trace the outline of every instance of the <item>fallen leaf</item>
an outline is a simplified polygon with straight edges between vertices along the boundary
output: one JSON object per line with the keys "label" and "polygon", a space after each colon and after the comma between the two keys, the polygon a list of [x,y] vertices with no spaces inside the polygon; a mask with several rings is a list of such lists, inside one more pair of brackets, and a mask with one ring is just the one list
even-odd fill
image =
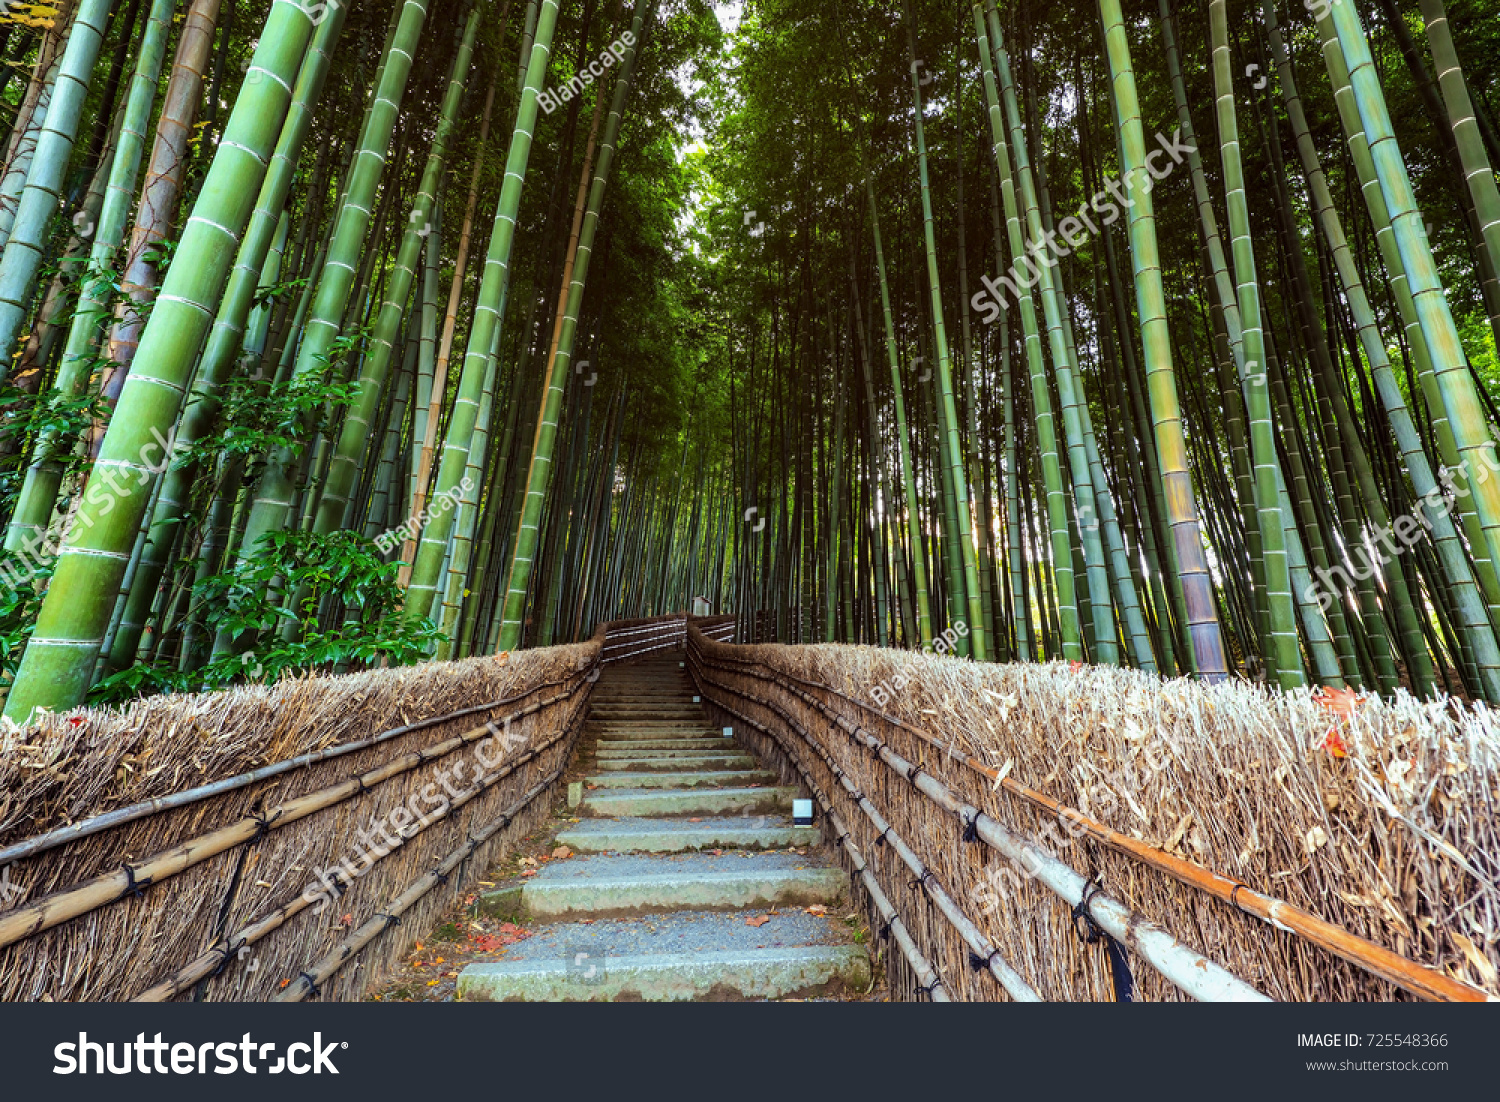
{"label": "fallen leaf", "polygon": [[1324,687],[1315,694],[1313,699],[1324,708],[1346,718],[1350,717],[1360,702],[1360,698],[1355,690],[1350,688],[1338,689],[1331,689]]}
{"label": "fallen leaf", "polygon": [[1315,826],[1308,831],[1305,841],[1307,852],[1311,854],[1328,843],[1328,838],[1325,831],[1320,827]]}
{"label": "fallen leaf", "polygon": [[687,820],[692,823],[698,823],[703,822],[701,818],[694,817]]}
{"label": "fallen leaf", "polygon": [[568,846],[558,846],[551,854],[552,858],[557,859],[565,859],[573,855],[573,851]]}
{"label": "fallen leaf", "polygon": [[753,927],[759,927],[771,921],[768,915],[759,915],[746,919],[746,925]]}
{"label": "fallen leaf", "polygon": [[1348,747],[1335,728],[1330,728],[1326,735],[1322,744],[1322,749],[1326,750],[1334,759],[1342,759],[1348,756]]}
{"label": "fallen leaf", "polygon": [[826,906],[821,904],[814,904],[806,908],[807,913],[816,916],[824,916],[827,912]]}

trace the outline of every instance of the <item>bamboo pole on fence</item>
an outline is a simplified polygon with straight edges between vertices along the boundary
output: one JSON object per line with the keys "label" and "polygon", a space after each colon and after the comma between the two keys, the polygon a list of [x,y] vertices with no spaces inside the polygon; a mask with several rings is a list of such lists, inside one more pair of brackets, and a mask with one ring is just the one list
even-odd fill
{"label": "bamboo pole on fence", "polygon": [[[131,1001],[156,1002],[171,999],[199,981],[221,972],[231,956],[273,932],[313,903],[303,895],[298,896],[230,937],[221,939],[198,956]],[[580,725],[576,716],[568,726],[552,738],[534,747],[485,778],[473,791],[451,801],[448,810],[441,815],[417,822],[410,838],[402,836],[402,844],[374,858],[370,865],[404,848],[409,841],[433,825],[449,818],[461,808],[547,750],[576,732]],[[477,847],[511,822],[519,812],[563,774],[564,769],[555,772],[483,830],[477,839],[470,837],[468,844],[453,852],[462,854],[460,860],[444,869],[445,874],[473,852]],[[379,918],[393,916],[397,919],[419,898],[439,882],[436,878],[416,895],[407,898],[414,888],[433,874],[428,873],[394,901]],[[337,960],[339,967],[376,935],[394,923],[389,920]],[[342,944],[347,946],[371,924],[367,923]],[[335,971],[336,967],[318,975],[319,984]],[[451,853],[437,867],[443,867],[453,857]]]}
{"label": "bamboo pole on fence", "polygon": [[538,691],[567,683],[572,677],[541,683],[513,696],[393,728],[363,739],[315,751],[181,792],[140,802],[44,833],[0,849],[0,865],[6,865],[73,841],[147,817],[160,811],[169,810],[233,791],[292,770],[343,756],[437,724],[511,704]]}
{"label": "bamboo pole on fence", "polygon": [[1122,834],[1047,795],[1018,782],[925,732],[821,683],[783,673],[785,678],[812,686],[912,734],[936,750],[949,754],[1017,797],[1069,824],[1110,848],[1276,927],[1429,1001],[1480,1002],[1492,1000],[1488,993],[1369,941],[1288,902],[1257,891],[1232,877],[1224,876]]}
{"label": "bamboo pole on fence", "polygon": [[[370,787],[447,756],[490,732],[492,723],[466,731],[430,748],[411,752],[365,773],[286,802],[269,812],[242,818],[237,822],[199,836],[133,864],[123,864],[117,872],[104,874],[0,916],[0,949],[143,890],[147,886],[176,875],[215,856],[361,794]],[[511,721],[528,716],[572,696],[576,685],[566,693],[532,704],[506,718]],[[593,684],[583,678],[578,684]]]}

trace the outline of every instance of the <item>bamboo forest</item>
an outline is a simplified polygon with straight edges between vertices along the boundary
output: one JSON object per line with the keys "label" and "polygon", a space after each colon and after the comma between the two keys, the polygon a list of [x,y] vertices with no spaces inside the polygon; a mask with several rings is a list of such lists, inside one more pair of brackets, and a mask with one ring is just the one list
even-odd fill
{"label": "bamboo forest", "polygon": [[738,640],[946,649],[978,663],[1068,661],[1203,679],[1500,702],[1500,458],[1494,452],[1500,323],[1500,25],[1488,0],[1308,0],[1307,4],[1216,0],[759,0],[715,6],[698,0],[326,0],[11,0],[0,24],[0,106],[8,133],[0,184],[0,454],[5,533],[0,631],[8,717],[288,676],[500,653],[585,639],[599,622],[696,608],[735,616]]}
{"label": "bamboo forest", "polygon": [[[5,1006],[37,1002],[1496,1002],[1500,982],[1500,0],[0,0],[0,1035],[35,1059]],[[493,1018],[456,1017],[443,1035],[338,1053],[389,1097],[420,1051],[499,1051]],[[1171,1046],[1222,1068],[1276,1042],[1196,1016]],[[971,1042],[1057,1071],[1078,1057],[1031,1017]],[[55,1047],[58,1075],[116,1066],[82,1031]],[[1144,1018],[1089,1033],[1124,1063],[1151,1046]],[[557,1070],[579,1059],[506,1034],[506,1050]],[[1475,1067],[1461,1033],[1425,1070]],[[1387,1045],[1446,1047],[1448,1033],[1401,1034]],[[255,1070],[249,1032],[221,1074]],[[1355,1047],[1361,1035],[1316,1033],[1297,1045]]]}

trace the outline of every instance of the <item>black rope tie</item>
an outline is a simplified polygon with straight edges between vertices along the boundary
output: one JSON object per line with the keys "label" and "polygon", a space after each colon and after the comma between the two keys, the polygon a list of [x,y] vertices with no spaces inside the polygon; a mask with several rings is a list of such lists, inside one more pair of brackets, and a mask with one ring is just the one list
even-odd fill
{"label": "black rope tie", "polygon": [[906,773],[906,778],[914,789],[918,789],[918,777],[924,771],[921,767],[917,767]]}
{"label": "black rope tie", "polygon": [[381,912],[373,916],[386,919],[385,929],[388,929],[402,924],[402,918],[398,915]]}
{"label": "black rope tie", "polygon": [[874,845],[878,846],[886,843],[886,836],[892,828],[889,825],[877,835],[875,839]]}
{"label": "black rope tie", "polygon": [[972,843],[980,841],[977,829],[979,814],[976,810],[973,816],[964,819],[964,827],[961,836],[961,841],[965,843]]}
{"label": "black rope tie", "polygon": [[1237,893],[1246,887],[1244,884],[1236,882],[1231,890],[1229,898],[1230,905],[1238,909],[1242,909],[1237,902]]}
{"label": "black rope tie", "polygon": [[137,880],[135,868],[128,864],[122,864],[121,868],[125,871],[127,878],[126,893],[138,899],[143,899],[145,894],[144,889],[153,883],[153,879],[148,876],[143,879]]}
{"label": "black rope tie", "polygon": [[363,774],[353,777],[358,785],[358,793],[361,795],[367,794],[368,790]]}
{"label": "black rope tie", "polygon": [[213,947],[210,951],[219,955],[219,960],[209,975],[210,979],[222,974],[228,967],[231,957],[236,955],[247,944],[242,940],[237,946],[232,942],[227,942],[223,945]]}
{"label": "black rope tie", "polygon": [[449,881],[449,874],[439,871],[436,868],[431,872],[435,879],[436,885],[441,885],[445,886]]}
{"label": "black rope tie", "polygon": [[886,920],[881,930],[881,936],[882,940],[890,940],[894,918]]}
{"label": "black rope tie", "polygon": [[255,844],[265,837],[270,831],[273,819],[268,817],[262,812],[256,812],[252,817],[257,825],[257,832],[249,841],[250,844]]}
{"label": "black rope tie", "polygon": [[992,963],[1000,954],[1000,949],[995,946],[984,958],[969,949],[968,959],[971,970],[977,973],[990,967]]}
{"label": "black rope tie", "polygon": [[935,975],[931,983],[924,987],[919,988],[930,998],[933,991],[942,984],[941,977]]}
{"label": "black rope tie", "polygon": [[1091,880],[1085,886],[1080,902],[1072,911],[1075,927],[1083,944],[1091,944],[1102,941],[1106,949],[1110,965],[1116,1002],[1135,1002],[1134,982],[1123,946],[1097,923],[1088,908],[1093,898],[1102,893],[1102,886]]}
{"label": "black rope tie", "polygon": [[310,974],[305,971],[299,972],[299,978],[305,980],[309,988],[309,993],[314,997],[321,997],[321,990],[319,986]]}

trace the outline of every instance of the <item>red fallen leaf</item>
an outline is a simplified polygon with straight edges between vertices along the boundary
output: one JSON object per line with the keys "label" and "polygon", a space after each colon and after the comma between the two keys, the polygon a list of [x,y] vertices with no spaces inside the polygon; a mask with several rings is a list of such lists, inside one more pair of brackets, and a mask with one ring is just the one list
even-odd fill
{"label": "red fallen leaf", "polygon": [[1085,665],[1083,662],[1075,660],[1070,660],[1069,665],[1070,671],[1076,671],[1082,669]]}
{"label": "red fallen leaf", "polygon": [[338,926],[347,927],[352,924],[352,914],[347,913],[339,919]]}
{"label": "red fallen leaf", "polygon": [[746,919],[746,925],[753,927],[759,927],[769,922],[771,918],[767,915],[760,915]]}
{"label": "red fallen leaf", "polygon": [[711,851],[714,856],[722,856],[723,854],[722,849],[715,849]]}
{"label": "red fallen leaf", "polygon": [[1323,687],[1314,696],[1314,700],[1327,710],[1346,718],[1351,717],[1360,702],[1360,698],[1355,690],[1350,688],[1338,689],[1331,689]]}
{"label": "red fallen leaf", "polygon": [[282,979],[279,985],[279,988],[283,989],[287,987],[291,981],[288,979]]}
{"label": "red fallen leaf", "polygon": [[1339,735],[1335,728],[1330,728],[1320,746],[1336,759],[1342,759],[1348,756],[1348,746]]}
{"label": "red fallen leaf", "polygon": [[826,915],[827,909],[825,905],[819,904],[814,904],[805,908],[807,913],[816,916],[822,916]]}
{"label": "red fallen leaf", "polygon": [[522,871],[520,875],[524,877],[531,877],[537,875],[538,870],[532,869],[527,869]]}
{"label": "red fallen leaf", "polygon": [[692,823],[700,823],[703,819],[695,817],[687,820]]}
{"label": "red fallen leaf", "polygon": [[85,721],[85,719],[81,717],[70,717],[68,721],[70,725],[77,726],[82,725]]}

